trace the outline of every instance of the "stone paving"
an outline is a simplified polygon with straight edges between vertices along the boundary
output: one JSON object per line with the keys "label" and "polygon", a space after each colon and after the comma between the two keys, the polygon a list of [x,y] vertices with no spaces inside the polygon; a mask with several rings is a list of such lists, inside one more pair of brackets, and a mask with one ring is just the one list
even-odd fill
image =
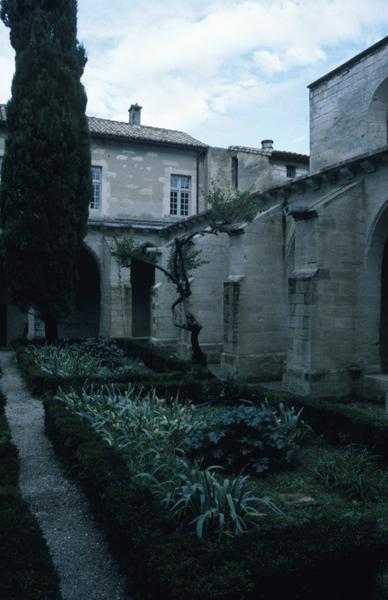
{"label": "stone paving", "polygon": [[56,458],[52,447],[44,432],[44,409],[41,401],[31,397],[18,370],[14,353],[9,351],[0,351],[0,365],[3,373],[0,383],[1,389],[7,398],[6,415],[11,431],[13,441],[19,450],[20,462],[20,484],[21,492],[38,521],[48,545],[55,566],[60,577],[63,600],[130,600],[125,591],[125,585],[109,553],[104,535],[96,526],[90,513],[86,499],[76,483],[66,479]]}

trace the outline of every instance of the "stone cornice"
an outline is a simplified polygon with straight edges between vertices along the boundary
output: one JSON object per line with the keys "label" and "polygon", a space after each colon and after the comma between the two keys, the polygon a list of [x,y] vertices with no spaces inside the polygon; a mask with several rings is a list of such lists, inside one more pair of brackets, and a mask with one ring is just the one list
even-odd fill
{"label": "stone cornice", "polygon": [[301,195],[310,190],[316,190],[340,183],[348,183],[356,178],[373,173],[382,166],[388,165],[388,144],[378,150],[360,155],[351,159],[337,163],[329,167],[305,176],[299,177],[280,186],[258,193],[257,197],[263,200],[267,200],[272,202],[276,199],[287,200],[292,196],[297,194]]}
{"label": "stone cornice", "polygon": [[175,234],[194,230],[200,226],[202,228],[208,224],[211,211],[208,210],[185,219],[174,222],[153,221],[124,219],[115,219],[107,217],[97,218],[89,218],[87,226],[91,229],[98,229],[108,231],[117,230],[134,232],[148,234],[157,234],[166,237]]}

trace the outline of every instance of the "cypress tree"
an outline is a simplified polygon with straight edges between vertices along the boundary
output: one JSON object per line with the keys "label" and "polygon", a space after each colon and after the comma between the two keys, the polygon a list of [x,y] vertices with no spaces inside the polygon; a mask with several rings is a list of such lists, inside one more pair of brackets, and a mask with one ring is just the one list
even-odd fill
{"label": "cypress tree", "polygon": [[86,62],[86,53],[77,40],[77,0],[2,0],[0,16],[5,25],[10,28],[10,40],[15,52],[15,72],[12,84],[12,96],[7,105],[7,121],[8,133],[3,161],[0,199],[3,257],[8,287],[13,302],[23,311],[34,308],[45,324],[46,338],[50,341],[57,339],[57,324],[72,311],[77,279],[77,266],[83,238],[86,234],[88,208],[91,196],[90,153],[90,141],[86,115],[86,93],[80,81]]}

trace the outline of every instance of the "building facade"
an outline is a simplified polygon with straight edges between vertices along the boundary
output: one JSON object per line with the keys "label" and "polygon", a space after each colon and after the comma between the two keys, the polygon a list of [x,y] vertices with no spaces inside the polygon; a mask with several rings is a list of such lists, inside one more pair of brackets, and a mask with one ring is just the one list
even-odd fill
{"label": "building facade", "polygon": [[[211,148],[183,132],[142,125],[141,107],[136,104],[130,107],[128,123],[89,117],[89,127],[91,131],[93,195],[90,205],[88,233],[80,263],[80,281],[75,311],[58,329],[63,337],[93,336],[149,338],[156,342],[176,348],[186,357],[190,352],[188,341],[171,323],[171,305],[176,293],[160,272],[141,263],[133,263],[131,269],[119,270],[112,254],[116,240],[130,235],[140,243],[146,242],[158,249],[160,262],[166,261],[169,253],[168,245],[179,233],[206,226],[207,196],[213,185],[227,192],[237,189],[259,191],[308,171],[308,156],[276,151],[271,140],[264,140],[259,148]],[[193,300],[199,320],[204,324],[202,342],[211,359],[219,362],[223,344],[223,282],[228,272],[229,239],[225,234],[214,239],[198,240],[212,261],[194,274]],[[3,320],[0,344],[6,344],[28,327],[30,336],[43,334],[43,325],[32,311],[28,316],[21,315],[9,301],[4,287],[0,305],[0,316]],[[3,153],[6,134],[6,107],[0,104],[0,160]]]}
{"label": "building facade", "polygon": [[[388,391],[388,37],[384,39],[310,85],[310,170],[307,156],[274,150],[272,140],[264,140],[259,148],[232,146],[226,149],[209,147],[184,133],[141,125],[140,106],[131,106],[128,124],[90,118],[94,191],[90,209],[89,230],[81,263],[81,281],[76,311],[62,326],[62,334],[142,337],[178,350],[183,357],[190,354],[188,339],[172,323],[170,306],[175,296],[173,288],[159,271],[133,261],[130,269],[119,270],[112,254],[116,238],[131,236],[154,247],[161,265],[166,264],[170,243],[177,234],[201,230],[207,225],[207,197],[212,184],[226,191],[247,189],[257,194],[258,212],[253,222],[237,226],[227,234],[199,237],[196,242],[210,261],[193,272],[193,308],[203,327],[200,340],[212,361],[219,361],[226,376],[250,378],[260,381],[283,381],[284,389],[314,397],[379,396]],[[25,318],[8,303],[5,289],[0,299],[0,334],[4,343],[25,328]],[[6,134],[5,108],[0,108],[0,156]],[[29,315],[29,331],[37,333],[38,321]]]}

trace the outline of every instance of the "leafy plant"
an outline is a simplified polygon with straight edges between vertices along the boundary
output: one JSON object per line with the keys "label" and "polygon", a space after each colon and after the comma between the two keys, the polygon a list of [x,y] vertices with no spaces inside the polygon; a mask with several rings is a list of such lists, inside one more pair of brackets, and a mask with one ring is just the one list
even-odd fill
{"label": "leafy plant", "polygon": [[386,494],[388,490],[388,478],[386,472],[379,469],[374,459],[365,448],[360,448],[354,445],[350,445],[333,455],[323,456],[318,462],[313,469],[314,476],[329,489],[333,489],[345,495],[357,500],[378,499],[382,494]]}
{"label": "leafy plant", "polygon": [[80,392],[59,393],[57,397],[64,402],[71,410],[85,419],[101,434],[105,441],[119,450],[128,458],[135,473],[145,471],[153,474],[158,473],[158,478],[171,477],[172,470],[179,469],[179,463],[183,454],[180,448],[185,437],[193,432],[195,428],[200,427],[200,419],[194,417],[195,406],[188,404],[182,404],[175,398],[168,402],[158,397],[154,391],[147,393],[130,388],[119,392],[112,386],[104,386],[98,389],[84,389]]}
{"label": "leafy plant", "polygon": [[[213,466],[201,471],[197,466],[192,468],[181,476],[181,485],[175,489],[175,502],[171,508],[172,512],[179,517],[193,518],[190,523],[195,524],[198,537],[202,538],[206,530],[238,535],[247,530],[249,526],[258,524],[259,520],[267,515],[258,508],[266,507],[277,513],[282,514],[269,498],[260,498],[254,495],[248,488],[248,476],[240,476],[230,479],[218,479],[215,472],[220,467]],[[171,505],[171,498],[166,500]]]}
{"label": "leafy plant", "polygon": [[78,343],[72,344],[68,347],[73,350],[73,349],[82,353],[95,356],[100,359],[102,365],[111,369],[119,367],[122,363],[124,355],[124,351],[114,342],[110,340],[102,338],[88,338]]}
{"label": "leafy plant", "polygon": [[131,473],[142,481],[179,520],[195,524],[198,536],[202,537],[205,531],[218,531],[233,534],[240,534],[264,515],[257,508],[264,505],[273,510],[277,510],[267,498],[258,498],[249,491],[246,477],[239,476],[233,479],[219,479],[214,472],[218,466],[203,470],[197,465],[191,465],[184,451],[185,440],[204,427],[205,417],[191,404],[181,404],[176,398],[167,402],[152,392],[145,395],[131,388],[120,393],[111,386],[104,386],[96,391],[83,389],[80,393],[72,392],[68,393],[60,392],[57,396],[71,411],[85,419],[103,438],[110,445],[119,450],[126,460]]}
{"label": "leafy plant", "polygon": [[34,362],[41,372],[50,375],[62,377],[89,377],[93,376],[104,377],[109,377],[113,375],[122,375],[145,371],[144,365],[134,359],[127,359],[125,364],[121,366],[123,351],[114,344],[110,344],[103,340],[95,340],[91,339],[80,343],[76,343],[65,346],[49,345],[29,346],[27,350],[33,358]]}
{"label": "leafy plant", "polygon": [[204,455],[206,464],[211,464],[216,461],[228,469],[233,471],[240,470],[244,468],[257,474],[270,468],[286,464],[290,465],[295,461],[298,443],[306,434],[307,428],[301,419],[301,411],[297,412],[292,408],[287,408],[281,404],[278,412],[266,402],[258,406],[245,404],[237,407],[232,407],[210,415],[202,429],[198,429],[185,438],[185,447],[193,456]]}
{"label": "leafy plant", "polygon": [[103,366],[102,361],[96,356],[87,354],[81,351],[74,349],[52,345],[38,346],[28,346],[28,351],[32,356],[36,365],[42,373],[52,375],[65,377],[74,376],[89,376],[92,374],[105,374],[106,370]]}

